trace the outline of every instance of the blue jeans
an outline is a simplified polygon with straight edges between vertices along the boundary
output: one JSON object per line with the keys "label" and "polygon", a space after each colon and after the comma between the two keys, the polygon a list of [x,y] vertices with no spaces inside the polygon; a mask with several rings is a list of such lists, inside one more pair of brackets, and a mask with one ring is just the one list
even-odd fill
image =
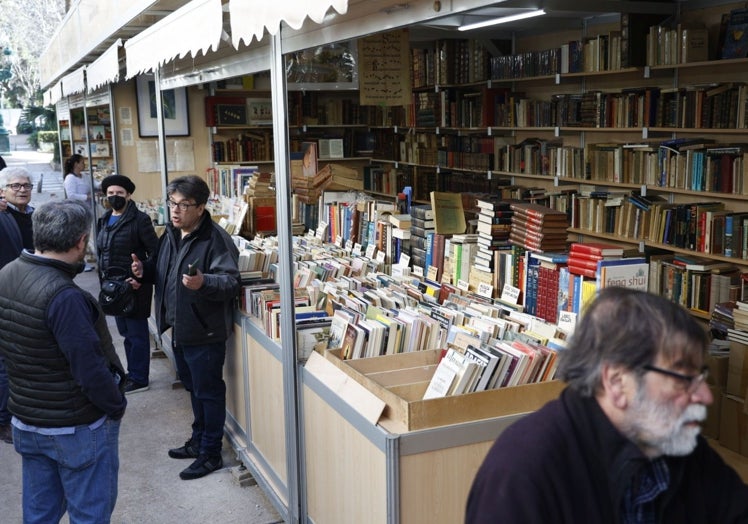
{"label": "blue jeans", "polygon": [[7,371],[5,366],[3,357],[0,357],[0,425],[6,425],[11,423],[11,415],[7,407],[9,396],[9,385]]}
{"label": "blue jeans", "polygon": [[67,510],[71,524],[93,523],[109,523],[117,499],[119,462],[118,453],[120,422],[108,419],[94,430],[86,426],[77,426],[74,434],[56,435],[46,435],[13,427],[13,437],[15,449],[22,457],[23,497],[23,524],[38,524],[57,523]]}
{"label": "blue jeans", "polygon": [[124,346],[127,363],[127,372],[130,379],[134,382],[147,385],[149,381],[150,349],[150,339],[147,318],[130,318],[117,316],[115,320],[119,334],[124,338]]}
{"label": "blue jeans", "polygon": [[199,453],[211,456],[220,456],[226,412],[226,387],[223,377],[223,367],[226,351],[225,342],[211,344],[194,346],[175,345],[173,349],[178,375],[185,388],[190,394],[193,414],[192,433],[191,439],[199,448]]}

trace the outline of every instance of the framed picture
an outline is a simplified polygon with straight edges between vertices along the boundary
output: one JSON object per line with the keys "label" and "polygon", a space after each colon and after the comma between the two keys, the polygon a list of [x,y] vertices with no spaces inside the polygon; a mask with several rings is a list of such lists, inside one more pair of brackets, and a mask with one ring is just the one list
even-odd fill
{"label": "framed picture", "polygon": [[[139,137],[156,137],[158,133],[156,106],[156,90],[153,75],[139,75],[136,79],[136,95],[139,133]],[[165,132],[165,136],[189,136],[189,117],[186,88],[182,87],[163,91],[162,92]]]}
{"label": "framed picture", "polygon": [[287,89],[290,91],[299,90],[349,89],[354,90],[359,88],[358,69],[358,55],[357,46],[354,40],[330,44],[325,44],[301,51],[290,53],[286,56]]}
{"label": "framed picture", "polygon": [[263,99],[247,99],[247,107],[248,121],[249,125],[272,125],[272,102],[270,98],[265,98]]}
{"label": "framed picture", "polygon": [[247,125],[247,106],[242,104],[217,104],[215,107],[215,116],[217,125]]}
{"label": "framed picture", "polygon": [[90,149],[91,157],[97,158],[100,157],[107,157],[111,156],[110,153],[109,142],[103,141],[95,141],[90,143]]}

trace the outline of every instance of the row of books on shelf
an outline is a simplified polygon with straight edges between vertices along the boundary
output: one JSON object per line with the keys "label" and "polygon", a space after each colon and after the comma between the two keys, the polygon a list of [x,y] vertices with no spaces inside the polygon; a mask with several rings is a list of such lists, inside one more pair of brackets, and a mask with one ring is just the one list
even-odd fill
{"label": "row of books on shelf", "polygon": [[694,191],[705,191],[739,195],[748,194],[745,180],[748,176],[748,143],[718,142],[704,138],[686,138],[629,142],[606,142],[588,143],[583,147],[566,145],[558,138],[549,139],[529,137],[515,144],[510,137],[456,137],[448,139],[425,133],[416,133],[398,143],[403,146],[397,158],[401,161],[434,168],[434,176],[426,172],[414,179],[410,171],[403,166],[398,167],[382,165],[367,166],[364,171],[363,189],[386,193],[394,193],[394,188],[413,184],[421,196],[432,190],[470,191],[436,186],[471,182],[470,175],[459,171],[454,181],[449,168],[472,171],[481,176],[474,181],[475,191],[490,192],[480,187],[501,184],[501,178],[485,178],[485,172],[554,176],[565,179],[597,182],[634,184]]}
{"label": "row of books on shelf", "polygon": [[603,193],[598,195],[571,194],[571,227],[599,233],[607,233],[634,240],[642,240],[657,244],[662,244],[709,255],[716,255],[743,260],[748,259],[748,213],[728,210],[723,202],[701,201],[686,203],[670,203],[655,195],[645,196],[622,192]]}
{"label": "row of books on shelf", "polygon": [[[645,65],[646,55],[645,43],[650,26],[660,23],[666,16],[662,15],[623,13],[619,29],[569,41],[553,48],[512,54],[510,50],[500,53],[487,53],[479,41],[453,40],[439,40],[430,48],[415,48],[411,50],[414,88],[465,82],[474,82],[489,79],[511,79],[588,71],[604,71]],[[696,43],[685,40],[691,54],[684,55],[696,60]]]}
{"label": "row of books on shelf", "polygon": [[743,82],[728,82],[670,88],[651,86],[632,87],[614,91],[589,90],[583,93],[556,93],[544,99],[533,98],[524,93],[507,88],[495,88],[483,87],[470,90],[446,88],[438,92],[417,92],[413,94],[412,113],[409,125],[419,127],[460,128],[499,127],[505,128],[542,127],[642,128],[657,127],[721,129],[745,129],[748,110],[746,102],[747,88]]}

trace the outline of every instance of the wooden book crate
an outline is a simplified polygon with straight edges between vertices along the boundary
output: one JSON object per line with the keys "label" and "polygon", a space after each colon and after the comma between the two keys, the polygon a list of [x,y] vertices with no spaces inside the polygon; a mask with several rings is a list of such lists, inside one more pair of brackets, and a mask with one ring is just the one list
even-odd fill
{"label": "wooden book crate", "polygon": [[391,431],[404,432],[535,411],[551,399],[556,398],[564,387],[562,381],[554,381],[517,386],[433,399],[423,400],[423,396],[440,358],[441,350],[429,350],[369,358],[350,360],[341,360],[341,350],[325,350],[326,358],[386,403],[385,408],[379,423]]}

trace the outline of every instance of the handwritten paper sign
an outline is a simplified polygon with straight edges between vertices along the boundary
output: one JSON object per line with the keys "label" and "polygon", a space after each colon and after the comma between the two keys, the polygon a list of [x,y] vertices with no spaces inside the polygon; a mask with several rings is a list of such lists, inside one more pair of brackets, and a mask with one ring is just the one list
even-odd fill
{"label": "handwritten paper sign", "polygon": [[360,105],[396,106],[410,104],[411,85],[410,80],[410,51],[409,38],[407,30],[396,30],[367,37],[359,40],[358,52],[359,58]]}

